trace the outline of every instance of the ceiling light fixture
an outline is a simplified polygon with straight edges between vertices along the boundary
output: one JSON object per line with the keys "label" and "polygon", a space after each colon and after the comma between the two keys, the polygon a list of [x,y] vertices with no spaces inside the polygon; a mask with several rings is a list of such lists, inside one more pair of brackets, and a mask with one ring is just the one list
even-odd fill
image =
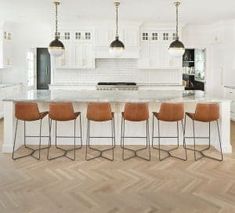
{"label": "ceiling light fixture", "polygon": [[116,37],[114,41],[110,44],[110,52],[113,56],[118,57],[120,57],[122,54],[125,48],[125,47],[122,41],[119,40],[118,23],[118,11],[120,3],[119,1],[115,1],[114,4],[115,4],[116,12]]}
{"label": "ceiling light fixture", "polygon": [[171,43],[169,49],[170,56],[171,55],[175,57],[179,57],[183,56],[184,52],[185,52],[185,48],[183,43],[179,40],[179,26],[178,28],[179,22],[179,14],[178,10],[180,3],[181,2],[176,2],[174,3],[176,7],[176,40]]}
{"label": "ceiling light fixture", "polygon": [[58,25],[58,6],[60,5],[60,1],[59,0],[55,0],[54,2],[55,6],[55,13],[56,11],[55,18],[55,27],[56,31],[55,34],[55,38],[49,45],[48,50],[51,55],[55,57],[59,57],[63,55],[64,53],[65,48],[64,47],[63,43],[59,40]]}

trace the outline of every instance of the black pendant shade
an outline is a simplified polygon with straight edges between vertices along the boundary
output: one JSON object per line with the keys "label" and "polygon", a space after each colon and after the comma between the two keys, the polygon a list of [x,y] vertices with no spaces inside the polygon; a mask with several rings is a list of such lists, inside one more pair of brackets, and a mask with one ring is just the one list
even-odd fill
{"label": "black pendant shade", "polygon": [[110,44],[110,48],[120,48],[124,49],[125,48],[124,44],[120,41],[118,37],[116,37],[116,39]]}
{"label": "black pendant shade", "polygon": [[169,48],[180,48],[184,49],[185,48],[183,43],[177,39],[178,40],[176,40],[171,43]]}
{"label": "black pendant shade", "polygon": [[52,41],[49,45],[50,48],[59,48],[64,49],[65,48],[62,42],[57,38],[54,38],[56,39]]}

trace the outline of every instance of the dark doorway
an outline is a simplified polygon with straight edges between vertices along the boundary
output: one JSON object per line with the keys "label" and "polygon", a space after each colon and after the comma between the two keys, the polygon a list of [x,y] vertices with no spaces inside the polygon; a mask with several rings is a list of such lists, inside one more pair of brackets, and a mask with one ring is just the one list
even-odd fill
{"label": "dark doorway", "polygon": [[49,89],[49,85],[51,81],[51,67],[50,56],[47,48],[37,48],[37,89]]}

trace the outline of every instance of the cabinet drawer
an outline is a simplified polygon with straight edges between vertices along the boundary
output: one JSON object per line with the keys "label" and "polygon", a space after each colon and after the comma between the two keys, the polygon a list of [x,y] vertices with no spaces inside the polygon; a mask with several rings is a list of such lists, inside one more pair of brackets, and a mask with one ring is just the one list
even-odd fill
{"label": "cabinet drawer", "polygon": [[231,112],[231,120],[235,121],[235,113]]}
{"label": "cabinet drawer", "polygon": [[231,112],[235,113],[235,101],[232,101],[231,104]]}
{"label": "cabinet drawer", "polygon": [[227,98],[231,100],[235,100],[235,89],[226,88],[225,91],[225,98]]}

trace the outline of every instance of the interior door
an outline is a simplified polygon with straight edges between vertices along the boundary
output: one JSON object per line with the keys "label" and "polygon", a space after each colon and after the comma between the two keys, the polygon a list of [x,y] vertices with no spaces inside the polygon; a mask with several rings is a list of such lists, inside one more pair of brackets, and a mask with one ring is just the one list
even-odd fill
{"label": "interior door", "polygon": [[49,85],[51,81],[51,67],[50,56],[47,48],[37,48],[37,89],[49,89]]}

